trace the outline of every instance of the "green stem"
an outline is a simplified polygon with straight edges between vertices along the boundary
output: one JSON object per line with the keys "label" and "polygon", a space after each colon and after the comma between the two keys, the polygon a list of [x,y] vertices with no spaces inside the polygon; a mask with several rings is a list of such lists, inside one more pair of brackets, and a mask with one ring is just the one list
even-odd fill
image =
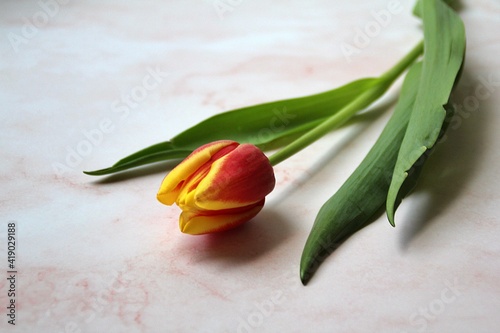
{"label": "green stem", "polygon": [[295,154],[342,124],[349,120],[352,116],[372,103],[385,93],[395,80],[423,53],[423,41],[416,46],[401,60],[393,67],[379,77],[378,82],[371,88],[364,93],[360,95],[334,115],[328,118],[323,122],[274,154],[269,158],[271,165],[274,166]]}

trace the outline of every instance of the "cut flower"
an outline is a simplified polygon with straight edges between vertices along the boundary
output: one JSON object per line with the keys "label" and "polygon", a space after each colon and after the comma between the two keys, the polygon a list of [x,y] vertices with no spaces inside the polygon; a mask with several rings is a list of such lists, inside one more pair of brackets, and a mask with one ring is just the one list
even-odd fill
{"label": "cut flower", "polygon": [[274,171],[266,155],[256,146],[249,144],[240,144],[234,141],[222,140],[203,145],[194,151],[165,177],[157,195],[158,200],[164,204],[169,205],[176,203],[182,210],[179,220],[179,225],[182,232],[190,234],[202,234],[222,231],[234,228],[252,219],[264,206],[265,196],[273,190],[275,185]]}

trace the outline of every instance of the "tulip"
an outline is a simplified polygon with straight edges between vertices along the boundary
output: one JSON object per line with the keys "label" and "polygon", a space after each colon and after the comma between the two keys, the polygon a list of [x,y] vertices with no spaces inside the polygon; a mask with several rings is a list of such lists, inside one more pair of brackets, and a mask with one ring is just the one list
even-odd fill
{"label": "tulip", "polygon": [[260,149],[250,144],[240,144],[234,141],[224,140],[210,143],[197,148],[165,177],[158,192],[157,197],[160,202],[167,205],[177,204],[182,210],[179,220],[179,226],[182,232],[190,234],[204,234],[228,230],[236,227],[252,219],[264,206],[265,196],[273,190],[275,183],[275,179],[273,169],[268,159]]}

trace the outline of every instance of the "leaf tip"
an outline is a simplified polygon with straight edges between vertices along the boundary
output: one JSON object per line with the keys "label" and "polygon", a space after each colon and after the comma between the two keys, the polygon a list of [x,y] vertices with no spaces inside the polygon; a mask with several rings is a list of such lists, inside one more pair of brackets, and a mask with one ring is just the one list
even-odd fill
{"label": "leaf tip", "polygon": [[312,254],[315,252],[311,252],[312,248],[310,246],[306,246],[302,254],[300,262],[300,278],[302,285],[306,286],[316,271],[319,266],[321,262],[320,258],[316,255]]}
{"label": "leaf tip", "polygon": [[301,266],[300,271],[300,279],[303,286],[306,286],[310,279],[312,274],[309,274],[309,272]]}
{"label": "leaf tip", "polygon": [[395,209],[394,211],[395,203],[394,205],[395,202],[389,193],[387,200],[386,209],[386,213],[388,220],[392,227],[395,227]]}
{"label": "leaf tip", "polygon": [[109,168],[105,169],[103,169],[91,171],[81,171],[85,174],[91,176],[98,176],[107,174],[109,172],[107,172]]}
{"label": "leaf tip", "polygon": [[391,226],[394,227],[395,227],[395,220],[393,215],[388,215],[388,219]]}

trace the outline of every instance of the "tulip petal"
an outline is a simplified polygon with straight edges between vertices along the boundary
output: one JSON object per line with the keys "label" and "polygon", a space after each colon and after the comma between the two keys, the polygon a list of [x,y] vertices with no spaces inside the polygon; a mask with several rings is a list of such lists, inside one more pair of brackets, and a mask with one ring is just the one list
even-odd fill
{"label": "tulip petal", "polygon": [[179,226],[181,231],[188,234],[197,235],[224,231],[235,228],[250,220],[258,214],[264,205],[265,199],[263,199],[259,202],[250,206],[246,209],[237,209],[238,212],[233,213],[229,212],[222,213],[215,211],[184,211],[181,215],[179,221]]}
{"label": "tulip petal", "polygon": [[228,154],[214,162],[211,167],[210,171],[198,185],[196,189],[195,202],[196,206],[208,210],[215,210],[237,208],[258,202],[264,197],[272,191],[275,185],[275,179],[273,169],[264,153],[252,144],[242,144]]}
{"label": "tulip petal", "polygon": [[[204,145],[195,150],[166,176],[163,180],[157,195],[157,199],[164,204],[171,205],[175,202],[188,179],[195,174],[197,170],[209,161],[218,153],[222,151],[227,154],[238,146],[237,142],[229,140],[220,140]],[[228,148],[227,150],[223,148]]]}

